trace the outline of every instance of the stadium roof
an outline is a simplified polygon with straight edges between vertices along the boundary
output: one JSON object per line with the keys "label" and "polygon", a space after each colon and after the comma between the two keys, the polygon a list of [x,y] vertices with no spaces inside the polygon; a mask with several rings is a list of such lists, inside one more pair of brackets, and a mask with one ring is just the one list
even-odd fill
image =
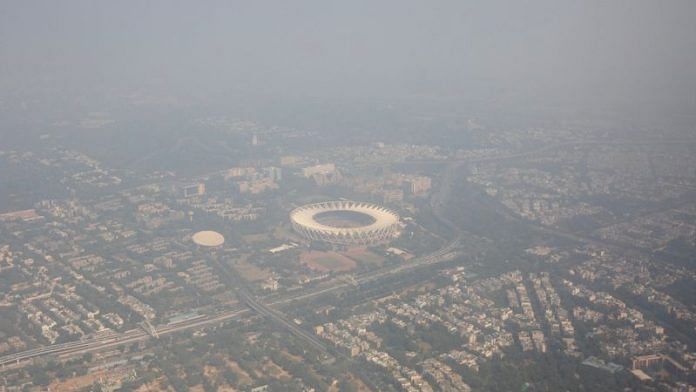
{"label": "stadium roof", "polygon": [[[374,204],[345,201],[336,201],[307,205],[294,210],[291,214],[291,219],[296,223],[311,229],[334,233],[355,232],[368,232],[383,229],[391,226],[398,222],[399,218],[397,214],[389,209]],[[350,211],[364,214],[373,218],[373,222],[367,225],[353,228],[343,228],[330,226],[319,223],[315,218],[318,214],[332,211]]]}

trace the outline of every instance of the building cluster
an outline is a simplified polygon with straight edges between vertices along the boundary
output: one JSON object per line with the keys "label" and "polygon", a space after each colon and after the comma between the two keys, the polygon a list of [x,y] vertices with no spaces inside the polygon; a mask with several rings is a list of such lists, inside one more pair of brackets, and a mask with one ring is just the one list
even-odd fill
{"label": "building cluster", "polygon": [[367,329],[374,324],[384,324],[387,320],[387,316],[382,312],[372,312],[367,314],[355,315],[346,320],[341,320],[336,323],[329,323],[317,326],[314,331],[321,337],[329,341],[339,348],[345,350],[351,357],[360,357],[370,364],[389,374],[392,378],[393,383],[399,385],[403,391],[433,391],[431,385],[425,380],[422,375],[407,366],[402,364],[387,352],[382,350],[382,339],[375,333]]}
{"label": "building cluster", "polygon": [[614,374],[624,370],[624,367],[620,365],[613,362],[603,360],[603,359],[594,356],[590,356],[581,362],[583,365],[591,367],[605,371],[609,373]]}
{"label": "building cluster", "polygon": [[195,286],[200,290],[206,293],[218,291],[224,288],[224,285],[219,281],[217,273],[203,260],[196,260],[191,265],[191,267],[187,268],[185,272],[179,272],[179,276],[183,277],[187,283]]}
{"label": "building cluster", "polygon": [[469,118],[464,125],[469,130],[472,139],[476,145],[487,146],[490,148],[498,148],[505,147],[510,149],[527,148],[534,148],[540,145],[547,145],[557,143],[566,143],[573,140],[590,140],[598,137],[597,132],[591,127],[572,125],[549,127],[539,127],[535,126],[523,128],[519,128],[516,124],[508,129],[497,129],[493,131],[488,127],[481,125],[478,120]]}
{"label": "building cluster", "polygon": [[302,167],[299,172],[301,176],[307,179],[311,179],[317,186],[322,186],[339,183],[343,177],[341,171],[339,171],[334,163],[323,163],[314,165]]}
{"label": "building cluster", "polygon": [[450,366],[439,360],[434,358],[428,358],[420,364],[423,373],[426,379],[436,386],[439,390],[446,391],[456,391],[467,392],[471,391],[471,387],[463,381],[462,377],[453,370]]}
{"label": "building cluster", "polygon": [[[682,237],[693,240],[693,205],[653,214],[627,222],[605,201],[610,199],[618,202],[629,200],[642,203],[652,203],[683,199],[688,195],[688,190],[696,184],[696,174],[684,165],[684,161],[696,164],[686,150],[680,150],[675,153],[684,160],[668,159],[658,148],[647,153],[641,150],[608,145],[599,147],[582,147],[541,154],[522,168],[510,163],[480,163],[473,167],[467,180],[484,188],[489,195],[496,198],[519,216],[548,225],[556,225],[585,217],[595,222],[596,228],[604,227],[599,233],[606,238],[614,239],[647,247],[657,247],[671,240]],[[613,227],[607,224],[618,222]]]}
{"label": "building cluster", "polygon": [[595,231],[601,238],[616,242],[649,249],[661,249],[673,242],[683,241],[685,245],[696,249],[696,203],[692,202],[679,207],[642,216],[628,222],[618,223]]}
{"label": "building cluster", "polygon": [[164,203],[152,201],[142,203],[137,206],[137,210],[136,219],[145,226],[150,229],[155,229],[172,222],[179,221],[186,218],[185,212],[174,210]]}
{"label": "building cluster", "polygon": [[[553,285],[549,273],[529,274],[526,279],[518,270],[493,278],[488,278],[480,283],[487,291],[505,290],[510,312],[508,317],[509,321],[517,325],[517,340],[522,351],[544,353],[548,351],[551,342],[558,343],[566,355],[577,357],[581,355],[577,348],[577,344],[575,340],[575,330],[569,316],[569,312],[562,306],[560,297]],[[532,295],[538,307],[538,311],[534,309]]]}
{"label": "building cluster", "polygon": [[46,153],[46,156],[40,156],[29,153],[19,154],[10,152],[8,158],[15,163],[36,164],[56,170],[64,176],[60,180],[60,182],[69,186],[81,189],[94,189],[117,186],[124,181],[111,170],[104,168],[99,161],[81,152],[69,149],[60,148],[56,148]]}
{"label": "building cluster", "polygon": [[[427,293],[375,303],[377,309],[373,312],[355,315],[345,319],[317,326],[316,331],[320,336],[351,355],[378,365],[393,372],[395,382],[401,385],[403,380],[408,380],[413,388],[424,388],[413,383],[414,377],[406,377],[413,369],[432,386],[445,390],[450,386],[457,385],[463,388],[453,366],[464,367],[476,372],[482,363],[496,357],[502,357],[518,342],[521,351],[536,351],[542,353],[548,350],[549,338],[564,344],[565,353],[574,356],[580,355],[574,340],[575,334],[569,312],[561,306],[561,300],[548,274],[531,275],[526,279],[518,270],[497,276],[473,281],[466,278],[466,272],[461,270],[448,270],[444,274],[454,282]],[[446,331],[449,349],[441,352],[432,351],[426,359],[414,353],[412,362],[400,363],[383,344],[387,334],[396,333],[416,342],[434,338],[430,331]],[[510,306],[499,306],[492,299],[500,292],[506,293]],[[530,295],[534,295],[541,308],[535,311]],[[403,383],[403,388],[408,390],[409,386]]]}
{"label": "building cluster", "polygon": [[[351,355],[393,371],[394,380],[406,390],[417,385],[402,382],[413,382],[414,378],[406,376],[414,370],[431,385],[441,387],[458,382],[455,372],[450,371],[452,366],[465,367],[477,372],[481,363],[495,356],[502,357],[516,341],[521,352],[546,352],[552,343],[570,357],[582,357],[576,341],[574,321],[595,323],[598,327],[593,332],[599,337],[610,330],[602,325],[603,320],[635,320],[633,328],[640,328],[643,338],[649,331],[658,337],[647,343],[634,336],[635,349],[622,354],[630,356],[638,352],[665,347],[664,330],[653,323],[646,321],[639,312],[626,307],[624,303],[605,293],[594,293],[582,286],[574,285],[565,279],[561,284],[562,289],[575,295],[586,295],[599,305],[606,307],[614,306],[616,311],[607,313],[581,306],[565,307],[549,273],[523,275],[517,271],[474,281],[466,280],[464,271],[446,271],[446,275],[455,283],[426,294],[377,304],[377,310],[317,326],[316,333]],[[444,352],[432,352],[430,357],[414,363],[399,363],[383,344],[384,334],[399,331],[411,340],[425,339],[432,330],[443,330],[459,342],[458,347]],[[488,298],[495,297],[498,292],[504,292],[510,306],[500,307]],[[603,343],[607,357],[616,358],[618,354],[610,343]],[[628,341],[616,338],[617,345],[625,347]]]}
{"label": "building cluster", "polygon": [[14,255],[9,245],[0,246],[0,274],[4,270],[8,270],[14,268],[15,259]]}
{"label": "building cluster", "polygon": [[[633,362],[632,369],[642,369],[650,366],[636,365],[635,358],[643,358],[647,354],[659,353],[660,358],[665,357],[686,373],[696,371],[696,357],[686,349],[687,346],[667,334],[664,327],[647,318],[641,311],[628,305],[623,301],[606,292],[592,290],[585,285],[567,280],[563,280],[564,288],[579,302],[588,302],[590,306],[574,306],[573,313],[576,321],[586,326],[591,332],[591,338],[597,341],[602,352],[609,359],[625,363]],[[636,373],[637,377],[642,378],[642,374]]]}
{"label": "building cluster", "polygon": [[13,223],[15,235],[22,237],[29,235],[33,240],[16,249],[7,245],[0,247],[3,259],[7,261],[6,270],[7,285],[0,288],[0,294],[5,320],[17,320],[15,335],[8,338],[11,344],[2,348],[4,352],[20,350],[32,346],[74,339],[90,334],[107,330],[119,329],[124,325],[123,317],[112,309],[103,307],[101,303],[86,293],[104,291],[104,287],[94,283],[84,275],[92,271],[94,266],[103,265],[104,259],[100,256],[88,253],[80,253],[80,247],[57,240],[61,238],[68,238],[72,231],[53,222],[41,220],[21,223]]}
{"label": "building cluster", "polygon": [[[232,222],[248,222],[257,220],[266,214],[266,207],[261,204],[259,197],[267,192],[279,189],[283,174],[282,168],[273,166],[239,166],[225,170],[205,179],[204,181],[176,187],[176,204],[179,209],[189,209],[188,220],[194,220],[197,214],[213,215]],[[215,183],[212,187],[207,186],[206,182]],[[214,187],[213,191],[207,190]]]}
{"label": "building cluster", "polygon": [[340,184],[356,192],[370,195],[380,200],[386,204],[401,204],[408,198],[415,198],[427,196],[432,186],[432,181],[430,177],[421,175],[394,173],[389,173],[382,176],[352,175],[343,177]]}
{"label": "building cluster", "polygon": [[[575,329],[570,319],[570,314],[561,304],[561,299],[551,283],[550,274],[543,272],[539,274],[530,274],[529,279],[533,286],[541,312],[543,315],[546,326],[552,338],[559,339],[563,342],[563,351],[568,355],[577,357],[581,356],[581,352],[578,351],[575,339]],[[538,339],[534,340],[534,335],[532,337],[538,350],[540,346],[545,348],[545,345],[541,346],[543,334],[537,333]]]}
{"label": "building cluster", "polygon": [[[661,377],[664,371],[681,376],[687,376],[696,370],[696,367],[687,367],[669,355],[659,354],[651,354],[636,356],[631,359],[631,371],[636,377],[642,381],[653,381],[654,378]],[[694,354],[688,354],[689,359],[693,359]],[[688,385],[683,384],[686,388],[682,390],[688,390]],[[655,375],[650,377],[649,373]]]}
{"label": "building cluster", "polygon": [[[448,371],[455,367],[477,372],[482,363],[494,357],[505,357],[508,350],[518,347],[521,352],[542,354],[557,349],[568,357],[578,359],[584,365],[616,374],[627,368],[638,378],[644,381],[654,380],[658,371],[668,371],[678,379],[685,379],[696,372],[696,355],[689,351],[686,345],[667,333],[664,327],[648,317],[641,311],[606,291],[594,290],[574,279],[585,280],[594,284],[601,278],[618,275],[618,271],[608,276],[597,270],[592,274],[588,266],[597,266],[591,261],[570,269],[568,276],[573,279],[555,277],[547,272],[524,274],[514,271],[482,279],[469,279],[465,270],[457,269],[442,272],[454,282],[424,294],[411,294],[374,302],[375,310],[317,326],[317,334],[348,354],[374,364],[391,372],[394,382],[405,390],[426,390],[423,385],[417,384],[413,380],[424,380],[430,387],[442,389],[457,383],[456,372]],[[446,331],[449,350],[441,351],[433,350],[427,354],[407,353],[406,361],[400,360],[384,342],[392,339],[393,333],[417,344],[422,340],[431,345],[438,334],[431,331]],[[632,293],[658,306],[664,306],[677,319],[693,324],[685,306],[678,308],[652,286],[645,291]],[[665,266],[662,271],[651,270],[657,277],[651,281],[655,287],[672,284],[680,270]],[[621,270],[634,285],[645,278],[645,267],[634,270],[638,275],[631,277],[631,269],[621,262]],[[600,351],[588,356],[579,347],[587,347],[589,341]],[[507,300],[507,306],[502,306],[491,298],[499,298],[501,293]],[[590,333],[578,336],[575,331],[579,326]],[[654,362],[648,361],[646,355],[654,355]],[[408,375],[415,371],[420,379]],[[605,253],[597,253],[601,259]]]}
{"label": "building cluster", "polygon": [[[0,240],[0,269],[9,284],[0,287],[0,305],[14,329],[0,331],[12,343],[3,348],[3,353],[76,339],[86,335],[136,328],[143,318],[155,324],[186,308],[230,301],[225,294],[226,286],[212,260],[215,253],[225,252],[228,248],[204,249],[192,244],[190,224],[197,219],[221,218],[233,222],[257,221],[267,213],[261,193],[278,188],[283,178],[283,169],[275,166],[252,165],[235,167],[208,177],[181,182],[166,174],[153,183],[93,197],[86,193],[59,200],[46,200],[36,203],[33,209],[0,214],[3,236]],[[72,174],[86,172],[80,165],[96,170],[100,164],[83,155],[67,153],[62,157],[79,166],[64,169]],[[33,154],[21,155],[8,154],[1,158],[32,162],[37,159]],[[85,175],[72,176],[65,183],[69,185],[87,179]],[[278,289],[278,279],[269,279],[266,286],[271,290]],[[57,158],[44,164],[61,164]]]}
{"label": "building cluster", "polygon": [[369,145],[349,146],[340,146],[318,150],[313,153],[311,158],[326,161],[335,161],[347,167],[362,167],[372,165],[378,166],[388,164],[412,161],[443,161],[450,155],[443,148],[436,146],[423,145],[401,144],[374,143]]}
{"label": "building cluster", "polygon": [[557,175],[538,169],[527,169],[503,167],[491,164],[480,165],[473,169],[468,180],[485,188],[487,194],[500,200],[502,204],[520,216],[530,220],[537,221],[546,225],[554,225],[565,220],[581,216],[590,216],[606,212],[601,206],[592,205],[576,199],[575,194],[579,192],[587,192],[586,186],[582,184],[574,184],[570,169]]}
{"label": "building cluster", "polygon": [[572,272],[588,282],[595,284],[605,284],[617,289],[621,288],[631,293],[634,297],[642,300],[661,310],[675,319],[692,324],[696,323],[696,311],[681,300],[668,293],[665,288],[680,281],[693,281],[696,277],[696,272],[681,266],[677,266],[661,261],[654,261],[641,257],[621,257],[613,253],[588,250],[584,252],[591,258],[573,268]]}
{"label": "building cluster", "polygon": [[266,208],[261,206],[249,203],[242,204],[234,202],[233,198],[229,197],[224,198],[214,197],[205,197],[201,197],[182,199],[178,200],[179,206],[191,208],[196,211],[189,215],[189,219],[195,219],[197,213],[211,214],[226,220],[234,222],[249,222],[257,220],[266,214]]}
{"label": "building cluster", "polygon": [[[232,301],[217,262],[236,250],[223,246],[209,248],[192,246],[190,224],[201,217],[212,222],[251,222],[270,215],[272,200],[286,206],[296,201],[283,199],[278,190],[290,180],[303,185],[335,186],[408,210],[407,205],[419,205],[431,191],[432,180],[425,167],[408,174],[392,172],[394,163],[435,163],[438,167],[452,158],[471,161],[469,180],[518,216],[547,225],[563,227],[578,225],[587,233],[613,243],[659,251],[692,250],[696,245],[696,205],[691,198],[696,182],[696,158],[689,147],[667,150],[595,144],[570,146],[542,151],[518,166],[516,148],[587,138],[588,131],[566,127],[555,131],[541,129],[489,132],[469,118],[466,123],[480,149],[468,150],[422,145],[380,143],[319,149],[305,156],[283,156],[279,162],[249,163],[196,179],[174,180],[174,174],[151,173],[159,182],[113,193],[107,188],[121,184],[121,178],[87,155],[59,148],[43,159],[32,153],[0,151],[0,163],[36,164],[51,168],[72,194],[68,199],[41,201],[30,209],[0,214],[0,313],[4,316],[0,336],[0,355],[43,346],[136,328],[141,321],[156,324],[192,315],[208,306],[216,311]],[[696,313],[688,284],[696,281],[696,274],[689,268],[651,260],[641,252],[616,253],[590,247],[560,250],[556,244],[529,248],[523,257],[554,261],[546,273],[512,271],[478,278],[463,268],[447,270],[429,283],[359,307],[361,313],[317,324],[315,334],[355,360],[383,372],[394,385],[406,391],[471,390],[461,376],[463,369],[478,374],[490,361],[511,355],[534,359],[556,350],[572,361],[613,374],[628,370],[641,381],[656,382],[666,372],[677,378],[694,376],[696,357],[685,342],[694,331]],[[250,234],[248,252],[228,262],[277,299],[305,285],[343,282],[358,285],[355,275],[324,272],[291,280],[297,266],[287,263],[267,274],[269,265],[285,257],[275,254],[300,247],[292,242],[259,254],[258,248],[267,249],[284,227],[274,227],[271,234]],[[278,142],[268,135],[278,131],[279,138],[306,137],[300,131],[270,130],[264,134],[256,123],[208,118],[198,124],[243,133],[257,152]],[[121,358],[89,369],[96,372],[125,368]],[[413,255],[391,247],[386,251],[407,259]],[[93,197],[86,191],[105,187]],[[661,211],[650,207],[669,201]],[[395,341],[404,342],[398,349],[390,344]],[[566,261],[569,269],[558,272]],[[639,217],[627,219],[635,211]]]}
{"label": "building cluster", "polygon": [[228,186],[242,194],[257,195],[269,191],[275,190],[279,188],[279,183],[283,177],[283,172],[282,168],[271,166],[265,167],[246,166],[242,167],[234,167],[229,169],[224,172],[224,179],[228,184]]}
{"label": "building cluster", "polygon": [[[174,200],[167,199],[158,187],[143,187],[87,201],[69,200],[49,200],[37,203],[32,213],[39,219],[21,219],[22,214],[1,222],[4,242],[0,244],[0,270],[8,283],[0,288],[0,302],[5,320],[12,320],[13,329],[2,331],[12,343],[2,347],[4,353],[48,344],[74,340],[84,336],[136,327],[139,320],[156,320],[177,312],[196,301],[198,306],[217,301],[216,297],[225,287],[208,259],[210,254],[195,248],[190,239],[190,231],[173,232],[163,237],[152,234],[159,226],[177,224],[185,216]],[[189,201],[201,196],[192,196]]]}
{"label": "building cluster", "polygon": [[74,286],[65,286],[55,281],[48,292],[27,297],[19,304],[19,309],[29,322],[29,330],[35,332],[34,337],[39,334],[46,342],[55,343],[59,340],[74,339],[93,333],[122,328],[124,322],[121,316],[112,312],[106,313],[97,305],[76,292]]}

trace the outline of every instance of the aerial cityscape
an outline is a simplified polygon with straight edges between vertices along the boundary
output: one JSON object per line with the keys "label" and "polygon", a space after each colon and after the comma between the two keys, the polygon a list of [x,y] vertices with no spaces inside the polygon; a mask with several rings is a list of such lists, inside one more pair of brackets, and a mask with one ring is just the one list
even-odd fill
{"label": "aerial cityscape", "polygon": [[[573,5],[540,0],[530,7],[500,3],[475,9],[453,4],[431,7],[407,2],[406,10],[376,5],[364,16],[359,5],[254,5],[245,3],[100,5],[86,2],[5,4],[0,7],[0,57],[8,59],[0,70],[0,392],[31,391],[696,391],[696,30],[691,2],[668,2],[660,15],[652,2]],[[471,45],[473,57],[444,54],[454,41],[472,36],[496,50]],[[536,71],[538,58],[567,65],[567,82]],[[575,57],[591,52],[600,58],[587,69],[573,67]],[[669,45],[675,54],[656,56],[651,45]],[[538,31],[549,40],[552,50],[536,47]],[[595,25],[572,40],[574,26]],[[654,19],[621,21],[624,12]],[[400,20],[371,23],[394,12]],[[501,17],[498,28],[478,20]],[[630,48],[615,57],[615,42]],[[575,55],[557,48],[576,43]],[[518,43],[533,54],[515,54]],[[519,20],[539,21],[534,29]],[[468,70],[455,72],[448,61]]]}

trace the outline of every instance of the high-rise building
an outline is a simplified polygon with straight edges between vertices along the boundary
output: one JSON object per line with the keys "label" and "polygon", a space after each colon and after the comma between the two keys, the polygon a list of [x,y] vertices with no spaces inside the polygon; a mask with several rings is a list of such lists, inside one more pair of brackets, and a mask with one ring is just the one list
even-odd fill
{"label": "high-rise building", "polygon": [[282,169],[278,167],[270,166],[272,167],[268,167],[264,168],[264,174],[268,177],[272,179],[274,181],[280,181],[282,178]]}
{"label": "high-rise building", "polygon": [[194,196],[200,196],[205,194],[205,184],[203,183],[196,183],[198,184],[193,184],[187,185],[183,187],[183,196],[186,198]]}
{"label": "high-rise building", "polygon": [[424,176],[414,176],[404,181],[405,189],[409,194],[416,196],[421,196],[426,194],[430,190],[431,186],[431,178]]}

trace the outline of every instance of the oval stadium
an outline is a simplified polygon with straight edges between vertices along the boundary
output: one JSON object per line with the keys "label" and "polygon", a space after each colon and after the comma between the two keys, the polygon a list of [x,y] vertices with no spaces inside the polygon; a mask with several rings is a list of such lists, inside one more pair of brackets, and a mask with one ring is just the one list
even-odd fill
{"label": "oval stadium", "polygon": [[330,201],[306,205],[295,209],[290,214],[290,218],[294,231],[308,240],[319,241],[335,244],[346,245],[369,245],[388,241],[398,235],[399,223],[399,217],[397,213],[387,208],[371,203],[348,201]]}

